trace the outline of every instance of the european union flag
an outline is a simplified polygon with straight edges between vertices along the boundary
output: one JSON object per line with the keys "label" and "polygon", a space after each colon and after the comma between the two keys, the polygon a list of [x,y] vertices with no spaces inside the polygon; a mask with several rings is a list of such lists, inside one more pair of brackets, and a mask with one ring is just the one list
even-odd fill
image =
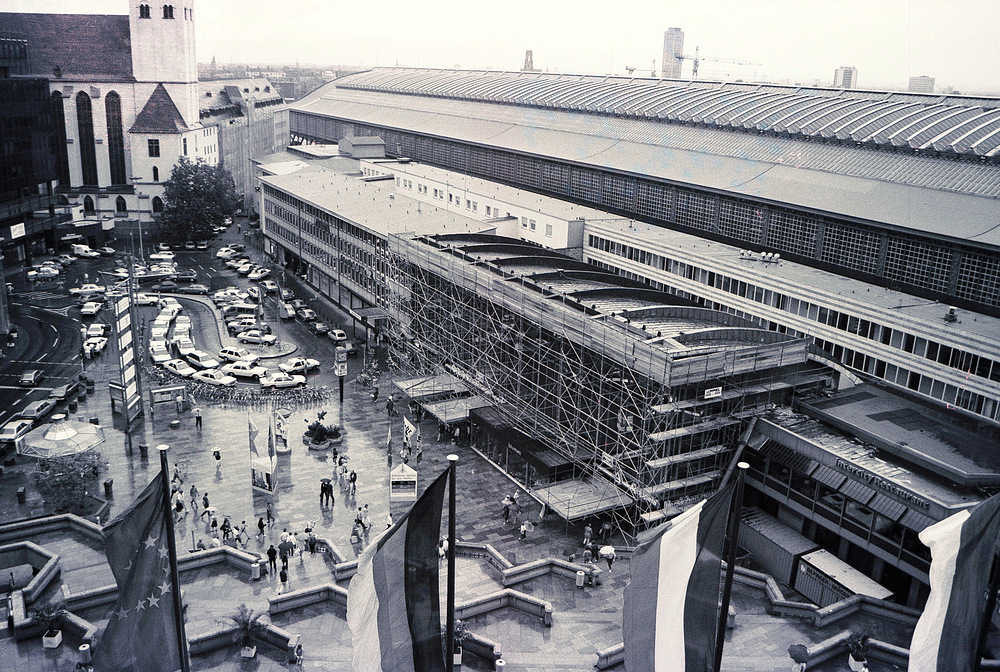
{"label": "european union flag", "polygon": [[167,522],[161,479],[159,474],[131,505],[104,528],[107,558],[119,588],[118,599],[107,626],[94,652],[93,667],[104,672],[173,672],[182,668],[169,557]]}

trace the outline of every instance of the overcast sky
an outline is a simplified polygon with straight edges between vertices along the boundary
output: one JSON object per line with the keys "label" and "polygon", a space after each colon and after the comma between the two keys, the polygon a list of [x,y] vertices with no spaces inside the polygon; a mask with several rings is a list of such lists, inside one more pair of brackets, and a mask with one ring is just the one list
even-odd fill
{"label": "overcast sky", "polygon": [[[860,88],[906,88],[908,77],[925,74],[935,78],[938,89],[948,85],[964,93],[1000,92],[1000,42],[993,30],[1000,24],[1000,0],[657,0],[616,0],[471,2],[456,0],[342,2],[333,0],[200,0],[196,6],[198,59],[207,63],[214,55],[219,63],[287,63],[372,66],[377,65],[520,69],[527,49],[533,50],[535,67],[549,71],[626,74],[626,66],[660,70],[664,30],[676,26],[685,32],[685,54],[701,46],[701,55],[761,64],[742,66],[703,60],[701,77],[767,77],[769,81],[829,85],[838,66],[856,65]],[[126,0],[0,0],[2,11],[97,13],[126,14],[129,4]],[[683,75],[690,76],[689,61]]]}

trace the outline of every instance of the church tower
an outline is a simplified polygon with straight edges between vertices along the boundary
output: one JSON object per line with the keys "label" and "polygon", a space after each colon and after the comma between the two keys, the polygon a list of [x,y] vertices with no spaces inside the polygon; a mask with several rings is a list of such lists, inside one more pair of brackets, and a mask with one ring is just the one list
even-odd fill
{"label": "church tower", "polygon": [[195,27],[194,0],[159,0],[162,4],[153,4],[152,0],[130,0],[130,19],[132,71],[137,83],[163,83],[188,126],[196,125],[199,119],[196,51],[195,46]]}

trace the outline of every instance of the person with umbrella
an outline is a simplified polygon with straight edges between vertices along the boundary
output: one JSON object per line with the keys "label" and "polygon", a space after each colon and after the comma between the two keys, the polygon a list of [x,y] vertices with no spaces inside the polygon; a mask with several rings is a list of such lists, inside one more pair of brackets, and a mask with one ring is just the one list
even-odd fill
{"label": "person with umbrella", "polygon": [[600,548],[598,555],[607,561],[609,575],[612,571],[612,566],[616,556],[615,547],[607,545]]}
{"label": "person with umbrella", "polygon": [[533,531],[534,525],[530,521],[526,520],[521,523],[520,528],[520,541],[525,541],[528,533]]}
{"label": "person with umbrella", "polygon": [[294,551],[294,546],[287,538],[279,544],[278,549],[283,569],[287,570],[289,557]]}
{"label": "person with umbrella", "polygon": [[806,646],[801,644],[793,644],[788,647],[788,652],[793,661],[792,672],[805,672],[807,664],[809,660],[809,654]]}

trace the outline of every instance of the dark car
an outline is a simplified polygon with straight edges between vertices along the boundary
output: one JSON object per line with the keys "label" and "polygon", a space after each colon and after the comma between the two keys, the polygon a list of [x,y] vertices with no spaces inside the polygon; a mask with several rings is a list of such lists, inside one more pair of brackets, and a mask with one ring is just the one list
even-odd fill
{"label": "dark car", "polygon": [[246,249],[244,244],[229,244],[228,247],[238,252],[242,252]]}
{"label": "dark car", "polygon": [[328,333],[330,329],[329,326],[322,322],[318,321],[311,321],[308,326],[309,330],[315,335],[322,336]]}
{"label": "dark car", "polygon": [[179,287],[176,291],[185,294],[192,294],[207,295],[210,291],[209,287],[203,284],[195,283]]}
{"label": "dark car", "polygon": [[308,308],[308,304],[306,301],[299,299],[295,299],[289,302],[293,309],[297,311],[304,308]]}
{"label": "dark car", "polygon": [[61,401],[65,401],[73,398],[81,389],[81,384],[75,381],[53,388],[48,397]]}
{"label": "dark car", "polygon": [[188,282],[193,282],[198,279],[197,272],[193,269],[183,269],[176,272],[175,278],[177,281]]}
{"label": "dark car", "polygon": [[19,386],[28,386],[32,387],[37,386],[44,376],[40,370],[32,369],[33,370],[28,370],[21,374],[19,381]]}
{"label": "dark car", "polygon": [[179,287],[176,282],[168,280],[151,285],[149,289],[155,292],[177,292]]}

